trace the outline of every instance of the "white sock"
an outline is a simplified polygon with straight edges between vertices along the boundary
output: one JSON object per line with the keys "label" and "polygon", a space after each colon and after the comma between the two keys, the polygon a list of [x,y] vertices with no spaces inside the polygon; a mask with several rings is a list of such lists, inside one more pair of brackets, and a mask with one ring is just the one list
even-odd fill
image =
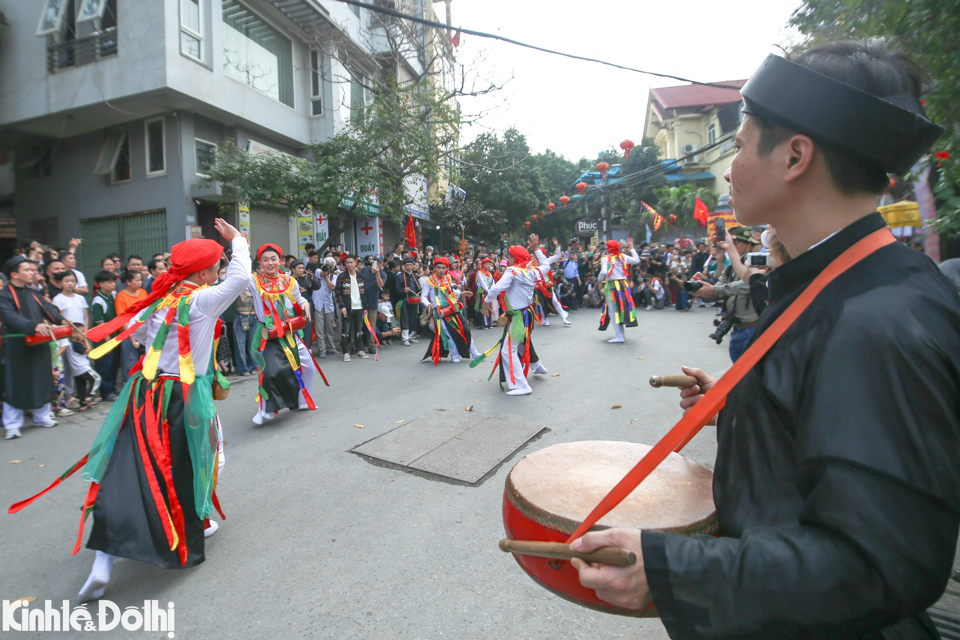
{"label": "white sock", "polygon": [[511,396],[518,396],[527,395],[532,393],[532,388],[528,386],[527,387],[523,387],[515,389],[510,390],[506,392],[506,395]]}
{"label": "white sock", "polygon": [[278,416],[278,412],[264,412],[264,416],[267,420],[271,420]]}
{"label": "white sock", "polygon": [[89,577],[81,589],[78,595],[78,602],[83,603],[92,600],[101,598],[104,594],[106,585],[109,583],[113,564],[115,557],[98,550]]}
{"label": "white sock", "polygon": [[608,343],[621,343],[625,342],[625,338],[615,338],[607,340]]}
{"label": "white sock", "polygon": [[262,425],[263,423],[263,412],[258,410],[258,411],[253,418],[253,423],[257,425]]}
{"label": "white sock", "polygon": [[208,538],[218,531],[219,525],[215,520],[209,520],[209,527],[205,528],[204,533],[204,537]]}
{"label": "white sock", "polygon": [[535,374],[546,374],[550,372],[546,368],[539,360],[535,363],[531,363],[530,370]]}

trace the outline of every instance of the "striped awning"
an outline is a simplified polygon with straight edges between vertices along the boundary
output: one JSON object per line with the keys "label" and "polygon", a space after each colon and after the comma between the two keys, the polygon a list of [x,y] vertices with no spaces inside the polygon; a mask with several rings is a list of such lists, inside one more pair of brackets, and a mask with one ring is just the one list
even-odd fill
{"label": "striped awning", "polygon": [[307,33],[318,33],[328,29],[332,26],[328,18],[330,14],[315,0],[271,0],[271,4],[278,8],[287,17]]}

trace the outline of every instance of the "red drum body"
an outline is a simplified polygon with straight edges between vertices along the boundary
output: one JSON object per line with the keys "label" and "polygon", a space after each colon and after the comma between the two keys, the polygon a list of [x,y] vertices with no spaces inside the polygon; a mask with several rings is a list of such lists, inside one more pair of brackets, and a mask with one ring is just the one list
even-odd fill
{"label": "red drum body", "polygon": [[414,305],[419,305],[421,301],[419,297],[410,297],[405,301],[409,304]]}
{"label": "red drum body", "polygon": [[452,306],[446,306],[438,309],[438,315],[442,318],[446,318],[456,314],[459,311]]}
{"label": "red drum body", "polygon": [[[296,317],[281,322],[284,334],[301,330],[306,328],[306,318],[302,316],[296,316]],[[275,327],[269,333],[270,338],[273,339],[279,337],[279,330]]]}
{"label": "red drum body", "polygon": [[72,326],[59,326],[57,327],[53,327],[53,338],[45,335],[39,334],[32,336],[25,336],[25,342],[27,346],[31,346],[57,339],[71,338],[74,330]]}
{"label": "red drum body", "polygon": [[[504,527],[507,537],[514,540],[564,542],[602,499],[652,447],[646,445],[623,442],[587,441],[554,445],[526,456],[512,469],[506,481],[503,508]],[[672,454],[635,490],[619,505],[600,520],[593,530],[617,527],[628,527],[693,535],[719,533],[712,493],[712,471],[676,453]],[[636,617],[658,617],[653,603],[643,610],[622,609],[600,600],[594,591],[580,585],[578,573],[568,561],[514,554],[517,562],[537,583],[565,599],[598,611]]]}

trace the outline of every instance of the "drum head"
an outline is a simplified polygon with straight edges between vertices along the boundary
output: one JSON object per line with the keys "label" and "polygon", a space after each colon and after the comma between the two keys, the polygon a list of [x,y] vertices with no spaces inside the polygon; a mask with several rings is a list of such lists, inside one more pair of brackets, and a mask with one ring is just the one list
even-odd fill
{"label": "drum head", "polygon": [[[643,457],[653,447],[629,442],[587,441],[554,445],[526,456],[513,468],[506,482],[506,496],[523,515],[546,527],[569,535],[610,491]],[[676,453],[672,454],[623,501],[600,520],[595,528],[628,527],[693,535],[717,533],[717,528],[712,491],[712,471]]]}

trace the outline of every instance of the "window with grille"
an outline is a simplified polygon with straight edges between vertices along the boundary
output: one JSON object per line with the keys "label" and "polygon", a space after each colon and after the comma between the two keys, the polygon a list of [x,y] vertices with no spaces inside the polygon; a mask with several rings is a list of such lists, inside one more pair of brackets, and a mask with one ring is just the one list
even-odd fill
{"label": "window with grille", "polygon": [[294,89],[292,55],[292,43],[275,28],[236,0],[223,0],[222,6],[223,30],[224,70],[225,74],[290,107],[294,107]]}
{"label": "window with grille", "polygon": [[214,161],[214,155],[217,145],[215,143],[199,139],[195,139],[196,161],[196,174],[205,176],[208,168]]}

